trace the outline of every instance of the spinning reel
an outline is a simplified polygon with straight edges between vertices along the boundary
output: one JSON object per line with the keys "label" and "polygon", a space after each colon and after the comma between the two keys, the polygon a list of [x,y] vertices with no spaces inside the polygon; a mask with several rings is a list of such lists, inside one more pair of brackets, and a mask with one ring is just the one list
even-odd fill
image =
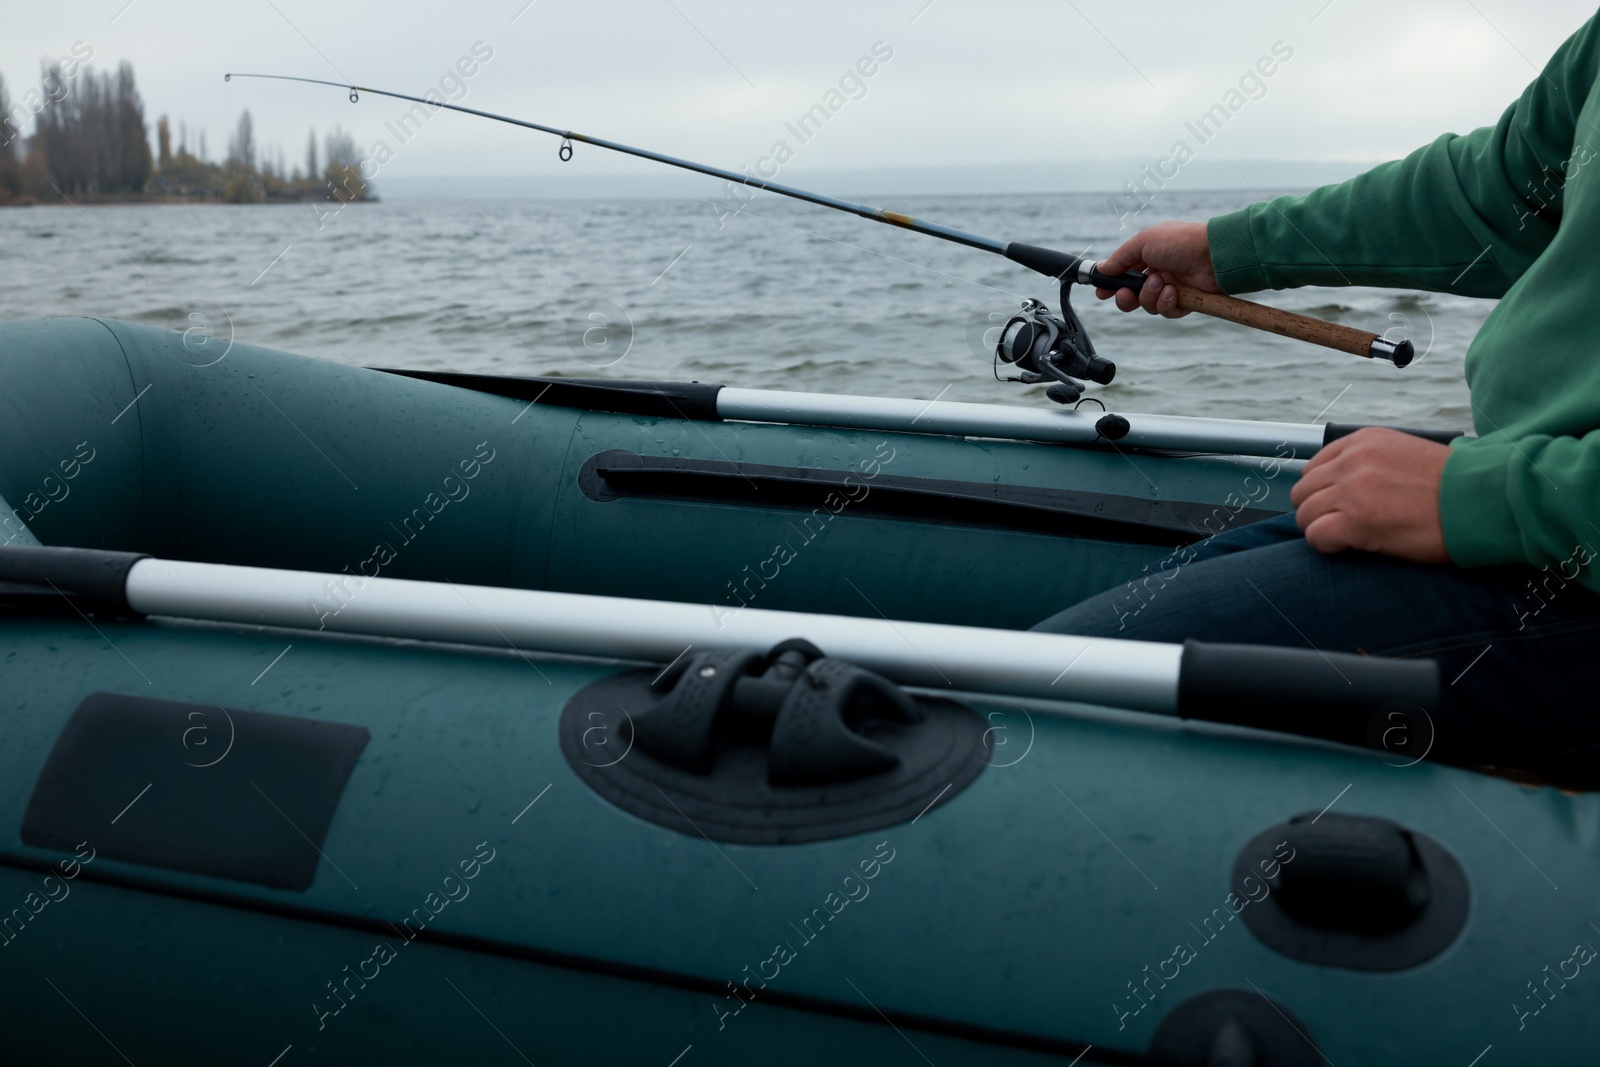
{"label": "spinning reel", "polygon": [[[1100,384],[1109,384],[1115,376],[1115,364],[1097,355],[1084,327],[1069,302],[1071,283],[1064,279],[1061,288],[1061,315],[1053,315],[1045,304],[1031,298],[1005,323],[995,350],[995,375],[998,380],[1033,384],[1049,379],[1055,380],[1046,390],[1048,399],[1063,404],[1074,404],[1082,396],[1085,387],[1078,377]],[[998,369],[999,362],[1015,365],[1021,373],[1017,377],[1001,378]]]}

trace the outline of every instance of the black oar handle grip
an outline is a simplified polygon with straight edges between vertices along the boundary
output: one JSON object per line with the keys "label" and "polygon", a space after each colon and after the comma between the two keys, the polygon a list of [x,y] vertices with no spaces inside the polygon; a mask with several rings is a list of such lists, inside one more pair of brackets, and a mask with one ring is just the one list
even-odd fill
{"label": "black oar handle grip", "polygon": [[[1465,435],[1462,431],[1446,430],[1418,429],[1405,427],[1375,427],[1397,430],[1403,433],[1447,445]],[[1353,424],[1327,423],[1322,441],[1324,447],[1336,440],[1349,435],[1359,430],[1374,427],[1368,424]]]}
{"label": "black oar handle grip", "polygon": [[1250,727],[1399,752],[1394,740],[1404,735],[1406,750],[1420,754],[1431,750],[1441,689],[1438,664],[1430,659],[1399,660],[1313,650],[1249,645],[1210,644],[1191,640],[1184,643],[1179,675],[1178,716]]}
{"label": "black oar handle grip", "polygon": [[52,600],[69,602],[86,612],[121,615],[137,615],[127,600],[126,587],[128,574],[135,563],[148,557],[144,554],[64,547],[2,546],[0,550],[0,599],[27,598],[30,603],[47,603]]}

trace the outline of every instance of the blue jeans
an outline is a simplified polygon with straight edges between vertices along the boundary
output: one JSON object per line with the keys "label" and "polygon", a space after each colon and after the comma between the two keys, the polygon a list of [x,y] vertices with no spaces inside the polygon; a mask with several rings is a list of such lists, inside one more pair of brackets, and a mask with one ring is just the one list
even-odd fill
{"label": "blue jeans", "polygon": [[1524,565],[1465,569],[1448,564],[1427,565],[1359,551],[1327,556],[1308,546],[1290,513],[1229,531],[1177,551],[1125,584],[1096,595],[1034,626],[1041,631],[1163,642],[1196,640],[1286,646],[1404,658],[1427,657],[1439,661],[1443,688],[1433,756],[1453,762],[1522,769],[1563,781],[1600,779],[1600,715],[1595,698],[1595,661],[1600,651],[1600,595],[1564,577],[1578,567],[1535,569]]}

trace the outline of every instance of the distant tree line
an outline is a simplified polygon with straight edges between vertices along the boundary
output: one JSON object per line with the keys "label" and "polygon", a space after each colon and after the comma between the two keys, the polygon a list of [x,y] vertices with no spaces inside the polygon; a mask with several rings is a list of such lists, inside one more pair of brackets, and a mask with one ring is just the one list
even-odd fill
{"label": "distant tree line", "polygon": [[[152,149],[132,66],[124,61],[113,74],[47,64],[41,69],[40,88],[13,102],[0,77],[0,204],[60,203],[65,199],[96,201],[173,200],[243,203],[371,199],[371,189],[361,176],[354,138],[337,128],[319,144],[314,130],[309,135],[303,166],[288,167],[281,148],[259,149],[248,110],[240,116],[221,161],[207,159],[205,131],[199,131],[193,147],[187,126],[180,125],[176,142],[167,115],[156,122],[156,150]],[[30,118],[34,121],[31,137],[22,135]]]}

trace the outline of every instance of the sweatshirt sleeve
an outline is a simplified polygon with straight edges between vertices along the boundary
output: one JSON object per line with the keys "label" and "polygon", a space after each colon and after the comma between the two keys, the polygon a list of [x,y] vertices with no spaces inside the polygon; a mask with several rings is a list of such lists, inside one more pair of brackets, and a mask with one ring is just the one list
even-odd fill
{"label": "sweatshirt sleeve", "polygon": [[1464,135],[1446,134],[1402,159],[1386,163],[1349,181],[1320,188],[1305,196],[1285,196],[1212,219],[1207,227],[1213,265],[1220,286],[1228,293],[1297,287],[1363,285],[1430,290],[1480,297],[1500,297],[1553,239],[1563,210],[1563,172],[1572,153],[1578,116],[1596,76],[1596,19],[1592,19],[1558,50],[1546,67],[1494,125]]}
{"label": "sweatshirt sleeve", "polygon": [[[1590,151],[1587,164],[1571,173],[1566,188],[1566,209],[1558,232],[1544,253],[1511,288],[1483,324],[1465,357],[1477,437],[1456,440],[1444,469],[1439,500],[1446,545],[1452,560],[1465,567],[1515,563],[1561,568],[1566,579],[1574,562],[1600,556],[1600,387],[1600,323],[1593,317],[1600,266],[1594,251],[1600,243],[1600,163]],[[1600,568],[1584,566],[1575,577],[1589,588],[1600,590]],[[1586,115],[1600,114],[1600,87],[1596,88]]]}
{"label": "sweatshirt sleeve", "polygon": [[1565,567],[1579,558],[1585,566],[1595,556],[1600,540],[1600,429],[1581,436],[1532,435],[1513,441],[1495,434],[1461,442],[1448,457],[1440,491],[1440,507],[1447,550],[1453,562],[1465,567],[1516,564],[1562,568],[1564,579],[1577,578],[1590,589],[1600,585],[1600,576],[1580,566],[1576,574],[1565,573]]}

